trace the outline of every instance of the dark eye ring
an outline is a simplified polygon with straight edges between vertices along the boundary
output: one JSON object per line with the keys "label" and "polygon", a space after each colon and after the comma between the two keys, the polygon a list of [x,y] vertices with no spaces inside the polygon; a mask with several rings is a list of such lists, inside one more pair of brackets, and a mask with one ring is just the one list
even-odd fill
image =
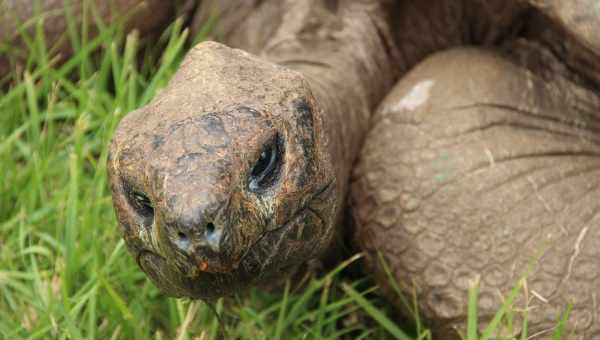
{"label": "dark eye ring", "polygon": [[139,215],[146,218],[153,217],[154,213],[154,209],[152,203],[146,194],[136,191],[130,192],[130,200],[134,208]]}
{"label": "dark eye ring", "polygon": [[279,162],[281,157],[279,136],[276,136],[273,140],[264,146],[251,172],[250,177],[249,188],[254,191],[257,191],[264,188],[264,186],[272,182],[275,176],[275,172],[279,167]]}

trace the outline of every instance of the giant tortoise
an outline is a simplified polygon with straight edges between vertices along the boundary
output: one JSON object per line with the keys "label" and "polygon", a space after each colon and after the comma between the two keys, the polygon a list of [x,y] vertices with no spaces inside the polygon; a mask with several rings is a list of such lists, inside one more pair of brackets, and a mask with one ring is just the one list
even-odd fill
{"label": "giant tortoise", "polygon": [[452,329],[464,327],[467,311],[467,290],[475,281],[480,283],[479,316],[488,321],[501,304],[504,295],[525,276],[524,297],[517,303],[528,313],[530,334],[551,330],[564,307],[572,305],[568,328],[580,338],[600,338],[600,227],[597,212],[600,207],[600,180],[594,179],[598,169],[600,118],[600,2],[589,0],[284,0],[243,1],[217,0],[186,8],[194,26],[215,6],[226,10],[217,27],[227,46],[210,41],[194,46],[167,87],[151,103],[127,115],[115,131],[108,165],[115,209],[126,244],[139,265],[158,287],[170,295],[207,299],[225,295],[287,275],[309,261],[334,255],[337,240],[349,235],[367,256],[369,267],[384,288],[389,286],[379,256],[389,265],[402,290],[416,292],[420,308],[440,335],[455,337]]}

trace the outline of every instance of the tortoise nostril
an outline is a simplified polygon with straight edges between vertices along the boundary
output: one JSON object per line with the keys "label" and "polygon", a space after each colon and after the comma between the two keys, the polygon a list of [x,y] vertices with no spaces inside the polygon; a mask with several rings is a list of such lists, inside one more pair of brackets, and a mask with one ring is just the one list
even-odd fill
{"label": "tortoise nostril", "polygon": [[213,223],[210,222],[205,225],[205,239],[206,243],[210,249],[214,252],[219,252],[221,240],[223,234],[221,229],[216,227]]}
{"label": "tortoise nostril", "polygon": [[200,253],[209,249],[214,253],[218,253],[223,233],[221,229],[211,222],[205,223],[203,228],[198,226],[191,228],[185,228],[181,227],[174,230],[173,231],[171,243],[177,250],[188,255],[193,255],[193,253],[199,251]]}
{"label": "tortoise nostril", "polygon": [[214,233],[216,228],[214,224],[209,222],[206,226],[206,233],[209,235]]}
{"label": "tortoise nostril", "polygon": [[181,231],[179,231],[176,236],[177,236],[175,242],[176,246],[182,251],[187,253],[190,249],[190,245],[191,243],[189,238],[187,234]]}

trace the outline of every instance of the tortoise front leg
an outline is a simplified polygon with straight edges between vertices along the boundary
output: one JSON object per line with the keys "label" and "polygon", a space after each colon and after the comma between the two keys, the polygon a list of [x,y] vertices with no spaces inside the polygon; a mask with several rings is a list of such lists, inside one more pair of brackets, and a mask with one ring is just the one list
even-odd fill
{"label": "tortoise front leg", "polygon": [[[557,76],[552,79],[545,79],[487,50],[462,48],[437,54],[425,60],[401,80],[380,106],[353,176],[352,201],[359,228],[357,237],[375,265],[378,251],[382,252],[405,291],[409,294],[415,282],[422,312],[434,322],[441,334],[450,335],[452,328],[466,326],[467,290],[475,280],[480,279],[479,313],[481,318],[489,321],[502,303],[502,297],[527,273],[526,300],[520,299],[514,308],[529,310],[530,334],[555,327],[560,314],[570,302],[574,305],[568,325],[576,334],[590,338],[600,336],[600,313],[597,290],[600,285],[600,227],[600,179],[599,116],[600,100],[599,96]],[[379,271],[380,282],[386,286],[386,276]]]}

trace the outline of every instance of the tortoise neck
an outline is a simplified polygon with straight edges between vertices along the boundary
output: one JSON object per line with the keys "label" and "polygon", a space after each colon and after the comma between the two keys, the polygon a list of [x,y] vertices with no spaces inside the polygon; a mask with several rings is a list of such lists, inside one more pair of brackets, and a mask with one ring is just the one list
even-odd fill
{"label": "tortoise neck", "polygon": [[263,50],[262,56],[281,65],[300,71],[307,78],[315,97],[323,110],[325,128],[328,134],[330,151],[340,188],[341,196],[345,194],[351,168],[357,156],[369,127],[370,117],[376,106],[391,88],[397,79],[400,69],[393,65],[398,53],[389,31],[389,23],[385,8],[378,2],[367,4],[356,1],[340,2],[339,7],[334,10],[319,5],[301,6],[296,10],[288,10],[282,20],[283,24]]}

